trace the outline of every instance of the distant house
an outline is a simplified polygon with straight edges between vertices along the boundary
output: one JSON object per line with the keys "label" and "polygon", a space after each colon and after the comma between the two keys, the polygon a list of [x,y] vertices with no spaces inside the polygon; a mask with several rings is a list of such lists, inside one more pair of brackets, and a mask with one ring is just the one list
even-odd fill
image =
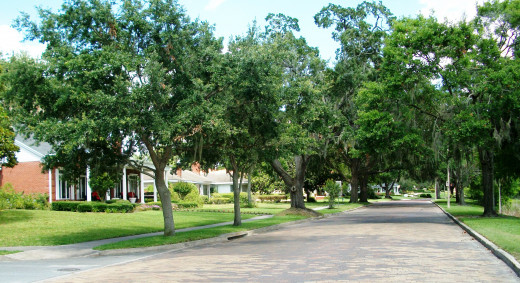
{"label": "distant house", "polygon": [[[200,195],[211,196],[212,193],[229,193],[233,192],[232,185],[232,176],[225,170],[211,170],[208,172],[204,172],[200,170],[200,166],[197,164],[193,164],[190,170],[183,170],[179,169],[174,173],[170,170],[166,176],[168,183],[185,182],[194,184],[199,190]],[[143,181],[145,186],[154,186],[154,200],[157,200],[157,194],[155,186],[154,179],[149,176],[145,175]],[[242,185],[242,192],[247,188],[248,179],[244,178]]]}
{"label": "distant house", "polygon": [[[0,186],[11,182],[15,191],[27,193],[45,193],[49,195],[49,202],[60,200],[82,200],[89,201],[93,200],[92,191],[89,184],[89,168],[76,182],[71,183],[64,180],[62,172],[58,167],[42,173],[42,160],[45,155],[52,154],[52,147],[47,143],[38,143],[32,139],[24,139],[18,136],[15,139],[15,144],[20,147],[20,151],[16,153],[18,164],[12,168],[0,167]],[[201,195],[210,195],[215,192],[226,193],[232,192],[232,180],[230,175],[224,170],[211,171],[207,173],[200,172],[199,166],[194,165],[191,170],[177,170],[174,175],[170,167],[165,170],[168,183],[181,182],[193,183],[197,186]],[[139,170],[130,166],[125,166],[122,170],[122,177],[120,183],[114,188],[108,191],[106,197],[108,199],[129,199],[135,197],[135,202],[145,203],[145,186],[154,185],[154,201],[157,201],[157,193],[154,180]],[[247,179],[243,180],[243,189],[247,186]],[[153,167],[150,163],[146,165]]]}

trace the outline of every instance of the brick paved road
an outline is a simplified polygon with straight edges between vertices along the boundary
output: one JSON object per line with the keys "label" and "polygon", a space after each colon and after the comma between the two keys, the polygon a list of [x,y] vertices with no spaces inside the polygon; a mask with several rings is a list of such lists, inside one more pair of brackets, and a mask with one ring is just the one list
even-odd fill
{"label": "brick paved road", "polygon": [[426,201],[379,203],[369,207],[323,219],[289,226],[282,229],[235,240],[229,242],[165,253],[122,265],[117,265],[75,274],[58,280],[64,282],[180,282],[213,282],[218,281],[279,282],[328,281],[396,282],[520,282],[519,278],[503,263],[451,221],[434,205]]}

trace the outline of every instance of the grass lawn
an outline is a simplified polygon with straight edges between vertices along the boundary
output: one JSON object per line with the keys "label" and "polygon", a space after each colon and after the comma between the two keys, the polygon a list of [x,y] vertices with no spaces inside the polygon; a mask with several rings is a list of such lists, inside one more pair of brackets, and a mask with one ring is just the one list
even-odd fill
{"label": "grass lawn", "polygon": [[244,223],[240,226],[234,226],[230,225],[192,231],[175,233],[177,234],[172,237],[156,236],[136,239],[109,244],[96,247],[93,249],[100,250],[146,247],[164,245],[179,243],[216,237],[223,234],[235,232],[246,231],[274,225],[282,223],[303,219],[306,217],[300,216],[274,216],[274,217],[251,222]]}
{"label": "grass lawn", "polygon": [[[163,217],[161,211],[148,211],[133,213],[84,213],[42,210],[2,210],[0,214],[0,226],[3,230],[0,234],[0,246],[38,246],[59,245],[132,235],[163,231]],[[174,212],[175,229],[206,225],[234,220],[232,213],[187,212]],[[242,215],[242,219],[254,218],[254,215]]]}
{"label": "grass lawn", "polygon": [[468,200],[469,205],[465,206],[460,206],[456,204],[452,203],[450,209],[447,209],[446,200],[438,200],[437,203],[450,213],[456,217],[461,221],[512,255],[520,262],[520,218],[507,216],[493,217],[490,218],[481,216],[483,212],[483,207],[476,205],[473,201]]}
{"label": "grass lawn", "polygon": [[[274,215],[279,213],[289,208],[290,208],[290,203],[274,203],[266,202],[264,203],[257,203],[257,208],[241,208],[241,213],[245,213],[266,214]],[[335,213],[356,208],[361,206],[364,204],[352,204],[347,201],[341,202],[336,202],[334,209],[327,209],[319,210],[319,212],[324,214]],[[233,212],[234,209],[233,204],[205,204],[203,208],[197,209],[195,210],[200,211],[211,212],[218,211],[224,211]],[[328,207],[328,202],[316,202],[314,203],[306,203],[306,208],[312,209],[324,207]]]}
{"label": "grass lawn", "polygon": [[0,250],[0,256],[5,255],[17,253],[22,251],[14,251]]}
{"label": "grass lawn", "polygon": [[[271,218],[244,223],[238,227],[230,225],[193,231],[183,232],[178,233],[173,237],[156,236],[136,239],[99,246],[93,249],[102,250],[130,248],[146,247],[173,244],[216,237],[225,234],[235,232],[246,231],[274,225],[282,223],[303,219],[306,217],[290,215],[288,216],[275,216]],[[241,208],[241,211],[248,211],[257,213],[276,214],[290,207],[288,203],[259,203],[257,208]],[[318,212],[325,214],[336,213],[356,208],[365,205],[358,203],[354,204],[346,203],[337,203],[333,209],[323,209]],[[224,205],[205,205],[201,210],[226,210],[231,211],[233,208],[232,204],[226,204]],[[314,208],[328,206],[329,203],[319,202],[317,203],[307,203],[306,208]]]}

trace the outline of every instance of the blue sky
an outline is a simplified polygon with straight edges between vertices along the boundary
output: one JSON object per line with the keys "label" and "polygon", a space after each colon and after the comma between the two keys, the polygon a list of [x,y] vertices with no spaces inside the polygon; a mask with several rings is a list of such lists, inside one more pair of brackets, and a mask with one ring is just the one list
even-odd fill
{"label": "blue sky", "polygon": [[[334,52],[338,46],[331,38],[331,31],[318,28],[314,23],[313,16],[325,6],[331,3],[353,7],[357,6],[362,0],[179,0],[180,4],[184,6],[188,14],[193,18],[198,18],[215,25],[215,32],[218,37],[223,37],[226,41],[232,36],[244,34],[255,19],[262,27],[265,23],[264,19],[268,13],[281,13],[299,19],[301,31],[300,35],[306,38],[309,45],[319,47],[322,58],[329,60],[334,59]],[[16,0],[8,5],[4,5],[0,11],[0,52],[7,56],[24,50],[33,56],[37,56],[45,49],[42,45],[35,43],[21,43],[23,36],[15,30],[10,27],[14,19],[23,11],[29,13],[34,20],[36,16],[35,6],[40,6],[44,8],[49,8],[56,12],[64,0]],[[475,13],[476,0],[383,0],[383,4],[389,8],[397,17],[414,16],[420,13],[430,15],[434,10],[434,15],[440,19],[457,20],[465,16],[470,19]],[[482,4],[482,0],[477,1]]]}

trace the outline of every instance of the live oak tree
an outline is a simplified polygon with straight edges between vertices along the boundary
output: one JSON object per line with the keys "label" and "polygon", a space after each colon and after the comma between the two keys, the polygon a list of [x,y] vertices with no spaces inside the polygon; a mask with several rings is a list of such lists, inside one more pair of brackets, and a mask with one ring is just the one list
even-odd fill
{"label": "live oak tree", "polygon": [[[393,19],[392,13],[381,3],[369,2],[365,1],[353,8],[330,4],[315,15],[315,23],[319,26],[325,28],[333,27],[334,31],[332,35],[333,39],[341,44],[337,52],[337,62],[328,78],[330,86],[328,92],[328,99],[338,113],[336,125],[333,127],[335,135],[333,141],[337,149],[334,164],[341,167],[340,162],[348,167],[351,178],[351,202],[358,202],[358,188],[361,183],[362,190],[361,201],[367,201],[366,186],[368,177],[367,173],[377,162],[375,158],[369,158],[359,150],[360,143],[356,139],[356,132],[359,128],[355,121],[358,117],[357,109],[354,101],[365,83],[378,81],[378,73],[382,60],[382,51],[384,39],[387,35],[390,23]],[[337,167],[338,172],[343,171]]]}
{"label": "live oak tree", "polygon": [[266,38],[255,24],[250,29],[246,35],[237,37],[230,42],[228,51],[222,58],[219,74],[219,83],[222,87],[222,91],[218,95],[218,100],[214,101],[215,105],[211,123],[205,132],[205,145],[209,146],[202,154],[202,159],[206,163],[223,165],[231,175],[233,180],[234,206],[235,217],[233,226],[241,225],[240,204],[240,196],[242,180],[248,174],[249,182],[251,182],[251,168],[257,164],[267,151],[268,144],[277,137],[276,124],[277,113],[280,108],[279,91],[282,84],[280,65],[276,64],[278,51],[278,47]]}
{"label": "live oak tree", "polygon": [[[149,155],[154,167],[141,169],[153,176],[163,205],[164,235],[173,236],[175,231],[170,196],[165,179],[165,169],[177,152],[199,132],[204,123],[209,122],[210,105],[208,101],[218,90],[212,82],[216,57],[221,56],[222,42],[213,36],[213,29],[208,23],[190,19],[176,0],[126,1],[118,5],[102,0],[73,0],[65,2],[58,14],[48,10],[38,9],[41,20],[38,24],[24,14],[18,19],[17,26],[26,32],[26,38],[48,44],[40,62],[31,62],[13,58],[18,67],[12,69],[7,99],[17,115],[17,121],[35,134],[36,139],[48,142],[56,149],[64,151],[65,160],[61,164],[71,161],[85,162],[74,153],[92,151],[92,143],[102,145],[105,150],[107,160],[118,160],[117,155],[123,155],[128,162],[133,154]],[[141,163],[135,166],[146,166]]]}
{"label": "live oak tree", "polygon": [[279,134],[278,138],[272,141],[271,166],[284,182],[288,192],[290,192],[291,208],[305,209],[303,190],[307,168],[312,156],[320,153],[325,146],[326,137],[329,136],[329,124],[331,117],[323,93],[325,63],[319,56],[318,50],[309,46],[304,38],[295,35],[299,30],[298,20],[282,14],[269,14],[266,19],[268,23],[266,30],[266,37],[276,48],[276,62],[280,67],[283,80],[278,98],[281,103],[277,112],[277,130]]}
{"label": "live oak tree", "polygon": [[[15,139],[15,134],[11,124],[11,120],[7,113],[2,106],[2,101],[1,94],[5,89],[4,82],[0,80],[0,166],[11,167],[15,166],[17,164],[17,160],[15,154],[19,149],[19,147],[15,145],[14,141]],[[4,62],[0,61],[1,65],[0,66],[0,75],[3,71],[2,66]]]}
{"label": "live oak tree", "polygon": [[[442,109],[445,116],[441,124],[441,130],[449,147],[453,148],[454,145],[477,149],[482,173],[482,187],[484,194],[484,216],[496,215],[493,198],[493,188],[495,157],[511,136],[518,107],[517,100],[518,94],[514,82],[518,77],[518,65],[514,59],[504,57],[494,37],[485,35],[477,26],[463,22],[455,24],[442,24],[431,18],[418,17],[417,19],[404,19],[393,24],[393,32],[385,50],[388,59],[387,72],[394,74],[390,83],[397,89],[401,89],[402,93],[415,91],[420,94],[424,90],[431,90],[437,94],[431,101],[435,101],[440,105],[436,109]],[[429,108],[416,107],[426,115],[436,116]],[[431,85],[417,88],[416,82],[429,80]]]}

